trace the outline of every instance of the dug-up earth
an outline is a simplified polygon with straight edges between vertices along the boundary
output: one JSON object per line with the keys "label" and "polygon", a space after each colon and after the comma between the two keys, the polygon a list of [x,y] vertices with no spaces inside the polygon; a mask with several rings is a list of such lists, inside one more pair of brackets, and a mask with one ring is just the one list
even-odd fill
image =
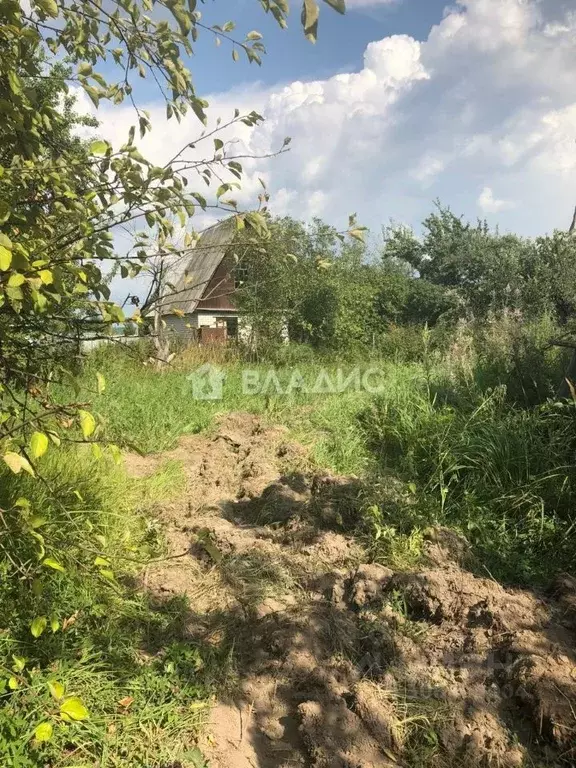
{"label": "dug-up earth", "polygon": [[559,578],[553,593],[545,596],[502,586],[466,570],[467,543],[443,528],[433,531],[427,544],[425,567],[416,572],[396,572],[369,561],[357,541],[347,534],[363,489],[358,479],[314,472],[304,448],[289,441],[284,430],[266,425],[259,417],[238,413],[223,417],[212,434],[185,437],[171,453],[148,457],[126,456],[128,470],[137,477],[151,474],[167,459],[181,461],[188,481],[185,499],[157,512],[168,541],[168,560],[148,566],[145,586],[161,601],[184,593],[189,598],[190,618],[187,630],[192,643],[229,644],[237,672],[227,696],[214,704],[201,745],[211,768],[385,768],[437,766],[576,766],[576,583],[567,576]]}

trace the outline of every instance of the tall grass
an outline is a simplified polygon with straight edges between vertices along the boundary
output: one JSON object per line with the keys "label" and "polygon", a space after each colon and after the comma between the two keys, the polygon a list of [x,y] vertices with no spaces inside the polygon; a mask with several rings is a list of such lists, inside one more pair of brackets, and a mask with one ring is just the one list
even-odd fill
{"label": "tall grass", "polygon": [[[243,391],[242,376],[246,369],[257,371],[263,383],[269,371],[276,373],[282,389],[286,389],[296,370],[311,388],[321,372],[325,372],[335,380],[338,367],[345,375],[356,367],[362,371],[375,366],[382,370],[387,389],[402,389],[414,381],[423,381],[423,366],[411,364],[396,365],[388,361],[343,362],[336,357],[316,357],[310,362],[309,355],[300,349],[291,356],[289,349],[283,353],[283,364],[242,362],[237,355],[208,349],[193,348],[177,356],[173,364],[159,371],[123,350],[99,350],[90,357],[83,374],[80,397],[94,401],[94,409],[101,415],[106,436],[122,445],[132,444],[145,452],[158,452],[172,447],[180,435],[200,432],[213,424],[216,417],[229,411],[244,411],[263,415],[272,421],[286,424],[298,438],[312,447],[320,463],[328,464],[338,471],[357,473],[364,469],[369,459],[356,417],[373,398],[368,392],[352,388],[342,393],[293,391],[289,394],[277,393],[272,383],[262,394],[251,394]],[[195,400],[189,375],[204,362],[220,365],[225,375],[222,400]],[[107,383],[105,392],[98,397],[93,396],[97,372],[103,373]]]}
{"label": "tall grass", "polygon": [[576,548],[576,468],[574,461],[576,446],[576,404],[550,403],[529,410],[510,408],[505,401],[505,391],[501,388],[484,397],[475,407],[455,409],[415,390],[409,398],[378,398],[361,417],[366,436],[377,460],[381,475],[392,474],[400,477],[411,489],[410,502],[402,509],[382,510],[384,517],[405,532],[433,524],[447,525],[459,530],[471,540],[484,566],[494,577],[511,582],[532,584],[544,582],[560,570],[573,568]]}

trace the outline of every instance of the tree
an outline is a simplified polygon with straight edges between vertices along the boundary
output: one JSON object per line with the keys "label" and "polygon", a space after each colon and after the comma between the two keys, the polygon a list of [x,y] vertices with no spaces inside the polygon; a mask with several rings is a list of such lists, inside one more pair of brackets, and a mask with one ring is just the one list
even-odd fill
{"label": "tree", "polygon": [[[179,0],[114,0],[106,5],[97,1],[33,0],[28,11],[16,0],[6,0],[0,6],[0,94],[4,119],[0,127],[2,194],[0,201],[0,326],[5,329],[0,350],[0,381],[5,396],[0,417],[0,443],[11,456],[10,463],[15,472],[28,465],[25,446],[32,430],[58,431],[53,418],[63,412],[71,416],[85,438],[91,436],[95,427],[84,428],[74,403],[68,409],[51,401],[45,369],[40,369],[38,359],[50,363],[56,344],[76,341],[87,329],[124,321],[122,310],[111,302],[105,272],[115,264],[123,277],[138,275],[145,267],[152,252],[164,251],[174,232],[174,219],[186,230],[185,248],[191,247],[195,237],[192,217],[197,210],[219,209],[237,217],[238,227],[252,228],[260,237],[266,234],[265,200],[257,211],[240,213],[231,195],[243,177],[241,159],[218,135],[239,123],[254,126],[263,119],[256,113],[234,113],[227,122],[207,131],[207,102],[197,94],[184,59],[194,53],[199,36],[204,33],[227,43],[235,60],[240,54],[259,64],[265,50],[261,35],[254,30],[243,39],[234,38],[234,22],[206,27],[194,0],[185,5]],[[168,118],[180,120],[191,110],[204,128],[196,140],[187,140],[166,165],[157,167],[140,154],[137,141],[151,129],[149,114],[138,105],[133,95],[134,77],[149,78],[165,99]],[[119,150],[99,138],[86,147],[73,138],[72,103],[65,98],[63,109],[58,102],[66,81],[82,87],[96,107],[106,100],[118,105],[128,98],[134,109],[135,123]],[[118,226],[135,226],[134,246],[126,258],[115,254],[113,233]],[[289,7],[288,0],[259,0],[261,7],[285,28]],[[304,0],[302,21],[306,35],[314,40],[317,31],[318,3]],[[48,70],[45,61],[48,54],[66,60],[67,70]],[[339,12],[345,11],[342,0],[323,0]],[[23,363],[33,343],[36,361]],[[16,389],[23,387],[33,394],[23,400]],[[63,312],[63,307],[74,307],[81,298],[83,309]],[[208,192],[199,190],[198,182],[208,183]]]}
{"label": "tree", "polygon": [[[86,332],[108,333],[125,315],[110,299],[109,278],[112,266],[125,278],[142,272],[154,254],[172,254],[175,220],[184,234],[182,252],[191,249],[197,236],[192,219],[197,210],[218,210],[234,216],[238,230],[248,229],[261,238],[267,237],[266,195],[256,210],[239,211],[232,195],[243,176],[242,161],[233,142],[225,143],[220,133],[239,124],[254,126],[263,119],[255,112],[233,114],[228,121],[207,129],[207,102],[196,93],[191,74],[183,60],[194,52],[198,37],[204,33],[227,43],[235,60],[241,54],[259,64],[265,49],[260,34],[254,30],[243,39],[233,38],[234,23],[205,26],[195,0],[185,5],[179,0],[111,0],[105,4],[97,0],[32,0],[28,10],[17,0],[0,2],[0,101],[3,119],[0,130],[0,458],[11,473],[38,476],[37,459],[63,441],[99,441],[103,433],[90,404],[55,397],[53,383],[68,380],[71,348]],[[50,601],[39,597],[42,586],[51,585],[56,574],[84,567],[87,574],[104,561],[86,547],[86,530],[79,530],[64,497],[41,476],[42,487],[59,512],[58,528],[41,522],[25,496],[3,502],[1,571],[17,606],[23,590],[39,613],[29,629],[35,639],[45,630]],[[191,111],[199,121],[198,139],[187,138],[168,163],[160,167],[144,158],[137,143],[151,128],[149,114],[137,104],[132,88],[134,77],[150,78],[164,98],[168,118],[178,120]],[[128,98],[134,109],[134,122],[123,146],[116,148],[98,137],[86,144],[75,137],[74,128],[82,122],[66,89],[71,81],[84,90],[96,107],[106,100],[118,105]],[[133,246],[126,256],[114,252],[114,232],[118,227],[134,228]],[[262,9],[286,27],[287,0],[259,0]],[[316,33],[319,6],[312,0],[304,1],[304,30],[311,39]],[[67,531],[75,552],[58,550],[58,533]],[[95,394],[106,386],[100,374],[94,383]],[[337,10],[344,11],[341,0],[324,0]],[[106,567],[98,573],[106,579],[114,576]],[[50,56],[65,65],[48,65]]]}

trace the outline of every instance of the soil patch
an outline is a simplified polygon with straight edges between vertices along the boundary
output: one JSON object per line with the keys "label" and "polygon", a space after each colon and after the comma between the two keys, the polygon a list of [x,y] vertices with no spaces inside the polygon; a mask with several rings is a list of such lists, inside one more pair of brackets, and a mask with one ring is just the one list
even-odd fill
{"label": "soil patch", "polygon": [[188,482],[184,499],[157,512],[167,536],[169,560],[149,565],[144,578],[148,589],[160,600],[187,594],[191,615],[186,630],[190,642],[230,647],[238,672],[228,697],[214,704],[202,747],[212,768],[369,768],[399,766],[567,766],[576,764],[576,583],[568,576],[560,578],[551,596],[504,588],[492,580],[479,578],[463,568],[469,550],[464,540],[440,528],[429,541],[429,566],[415,573],[400,573],[367,561],[365,552],[346,532],[353,527],[363,492],[359,479],[315,472],[303,448],[290,442],[286,432],[248,413],[224,416],[212,434],[184,437],[175,450],[156,457],[127,456],[128,471],[140,476],[153,472],[165,459],[181,460]]}

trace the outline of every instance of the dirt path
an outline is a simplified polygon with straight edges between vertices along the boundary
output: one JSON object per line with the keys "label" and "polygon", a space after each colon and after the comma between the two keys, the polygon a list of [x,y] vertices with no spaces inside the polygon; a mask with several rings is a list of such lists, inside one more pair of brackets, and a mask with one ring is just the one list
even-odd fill
{"label": "dirt path", "polygon": [[576,765],[576,588],[568,577],[558,581],[556,593],[546,601],[528,591],[506,590],[493,581],[475,577],[461,566],[467,555],[466,543],[447,531],[435,531],[428,543],[428,566],[418,573],[395,573],[382,566],[368,563],[360,545],[343,533],[355,518],[362,489],[358,479],[313,473],[305,449],[288,441],[285,430],[266,426],[259,418],[246,414],[228,414],[212,434],[182,438],[176,450],[154,457],[126,456],[127,469],[134,475],[149,475],[165,460],[181,461],[188,480],[184,499],[159,511],[172,559],[148,567],[145,584],[160,600],[185,593],[191,605],[188,633],[193,641],[216,645],[226,641],[233,649],[238,675],[227,696],[214,705],[202,746],[212,768],[382,768],[409,766],[491,765],[502,766]]}

